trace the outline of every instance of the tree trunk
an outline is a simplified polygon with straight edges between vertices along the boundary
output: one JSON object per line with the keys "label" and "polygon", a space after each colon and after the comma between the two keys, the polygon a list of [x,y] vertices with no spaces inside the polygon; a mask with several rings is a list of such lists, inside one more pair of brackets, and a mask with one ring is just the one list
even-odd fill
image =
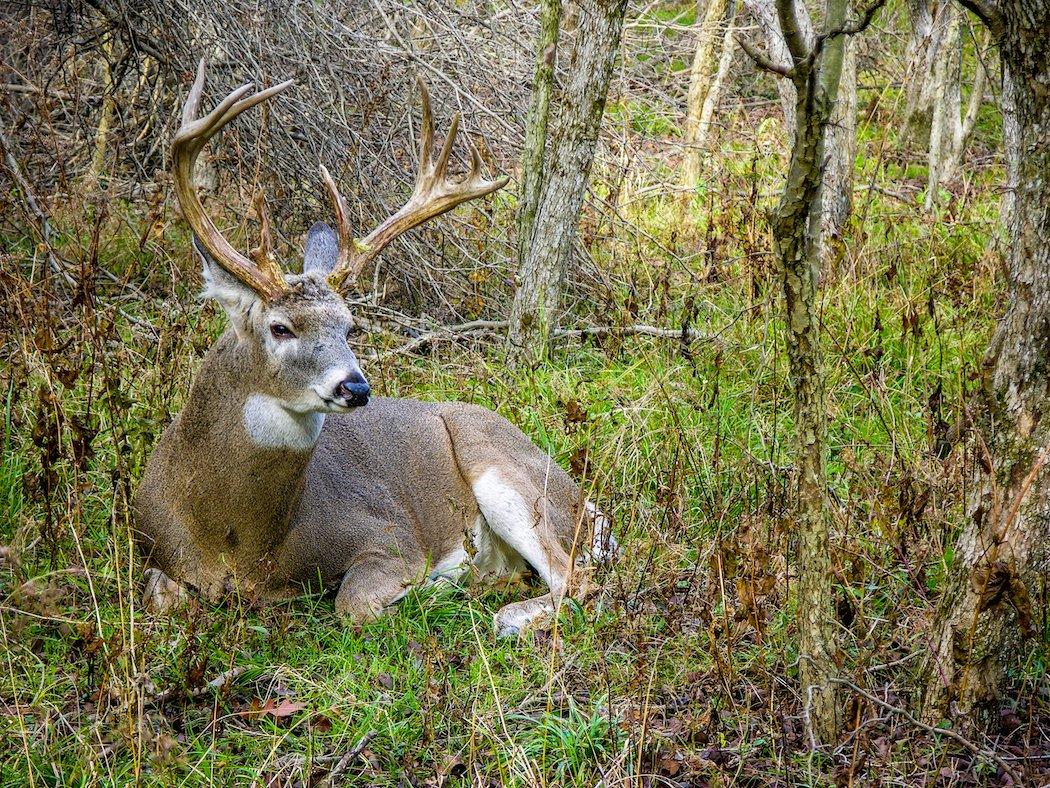
{"label": "tree trunk", "polygon": [[834,104],[827,132],[825,146],[827,152],[819,198],[820,206],[814,215],[820,216],[820,237],[817,241],[823,269],[827,270],[841,257],[843,250],[843,235],[852,210],[853,178],[856,154],[857,79],[855,48],[851,38],[844,42],[845,50],[837,99]]}
{"label": "tree trunk", "polygon": [[699,179],[702,154],[701,135],[702,118],[709,94],[715,89],[716,65],[720,58],[716,45],[721,41],[725,47],[725,37],[721,32],[726,20],[727,0],[709,0],[704,18],[698,25],[697,43],[690,76],[686,115],[683,131],[684,152],[681,183],[683,190],[690,190],[695,188]]}
{"label": "tree trunk", "polygon": [[[744,6],[755,19],[766,45],[766,53],[777,66],[790,66],[791,56],[788,49],[773,0],[744,0]],[[784,119],[785,130],[789,137],[789,147],[793,144],[796,121],[795,115],[796,91],[794,84],[788,79],[778,79],[778,88]],[[804,2],[797,5],[797,13],[800,29],[806,46],[811,46],[814,36],[811,20]]]}
{"label": "tree trunk", "polygon": [[[836,641],[830,546],[830,526],[827,505],[825,393],[821,360],[817,293],[820,276],[819,232],[815,231],[828,125],[836,102],[845,53],[845,35],[828,36],[819,55],[810,67],[813,44],[804,44],[803,25],[795,19],[800,4],[792,0],[777,0],[777,14],[794,70],[788,73],[796,94],[794,141],[784,190],[776,210],[773,229],[774,247],[781,274],[785,308],[786,341],[794,399],[793,412],[797,446],[798,483],[795,510],[798,532],[797,620],[799,629],[800,671],[807,729],[813,743],[834,741],[839,729],[839,711],[834,684]],[[848,0],[826,0],[825,30],[840,30],[845,23]]]}
{"label": "tree trunk", "polygon": [[908,50],[908,83],[903,138],[914,144],[928,146],[928,174],[925,207],[930,210],[937,202],[941,186],[955,176],[975,124],[984,93],[986,76],[982,53],[978,51],[973,87],[965,116],[961,114],[962,48],[961,25],[964,17],[950,0],[914,0],[909,4],[912,27],[912,37]]}
{"label": "tree trunk", "polygon": [[1046,30],[1050,28],[1050,3],[1046,0],[986,0],[972,8],[990,27],[1012,87],[1018,132],[1018,178],[1009,262],[1010,288],[1008,306],[986,353],[981,417],[976,425],[983,440],[978,442],[968,521],[958,541],[935,621],[926,674],[923,716],[932,721],[947,715],[966,725],[974,724],[975,713],[998,699],[1006,668],[1017,662],[1024,639],[1039,636],[1046,610],[1033,610],[1033,600],[1045,599],[1039,592],[1050,551],[1050,474],[1047,470],[1050,435],[1050,243],[1050,144],[1050,71],[1046,66],[1050,52]]}
{"label": "tree trunk", "polygon": [[984,44],[977,48],[974,80],[966,111],[961,121],[954,129],[953,144],[941,168],[941,178],[942,182],[953,177],[961,164],[963,156],[975,127],[979,111],[984,98],[987,76],[985,61],[988,54],[988,45],[990,34],[985,36]]}
{"label": "tree trunk", "polygon": [[736,29],[731,18],[727,23],[723,38],[718,66],[714,79],[708,91],[702,108],[695,146],[701,154],[706,150],[709,144],[714,115],[718,107],[721,95],[721,89],[729,72],[736,47],[734,36]]}
{"label": "tree trunk", "polygon": [[939,11],[937,21],[943,24],[943,36],[932,65],[932,72],[928,80],[923,74],[921,79],[931,87],[931,117],[928,132],[928,183],[925,204],[928,210],[936,204],[940,185],[952,177],[947,166],[955,151],[961,149],[962,133],[960,116],[961,106],[961,89],[960,14],[950,2],[946,1]]}
{"label": "tree trunk", "polygon": [[909,0],[908,7],[911,33],[906,53],[906,99],[902,135],[905,140],[917,145],[924,145],[928,143],[933,114],[933,93],[932,78],[935,62],[940,53],[944,30],[935,26],[935,12],[940,25],[946,20],[945,13],[950,10],[951,0]]}
{"label": "tree trunk", "polygon": [[561,15],[561,0],[542,0],[540,15],[540,28],[537,39],[534,81],[528,114],[522,157],[522,178],[518,208],[518,266],[522,266],[533,238],[533,228],[543,180],[550,103],[554,82],[554,71]]}
{"label": "tree trunk", "polygon": [[[570,35],[569,61],[566,67],[568,78],[558,100],[557,128],[546,156],[544,179],[532,231],[532,241],[518,273],[516,294],[511,313],[508,339],[511,362],[534,364],[545,358],[550,335],[556,321],[563,282],[585,193],[616,54],[619,50],[626,0],[575,0],[567,6],[576,24]],[[562,28],[571,28],[567,19]]]}
{"label": "tree trunk", "polygon": [[[811,242],[815,244],[817,259],[831,261],[841,252],[840,240],[852,209],[853,172],[856,154],[856,65],[851,43],[845,42],[846,51],[840,76],[841,85],[837,99],[833,100],[831,125],[828,132],[821,189],[812,203],[813,214],[810,219]],[[744,4],[756,21],[766,44],[766,53],[776,66],[790,67],[792,60],[776,8],[776,0],[744,0]],[[790,148],[795,145],[797,90],[791,79],[780,79],[778,84]],[[804,3],[796,3],[796,11],[800,33],[806,47],[811,47],[815,39],[812,23]]]}
{"label": "tree trunk", "polygon": [[989,243],[989,249],[1000,256],[1004,261],[1007,257],[1012,233],[1015,198],[1018,184],[1019,154],[1019,132],[1014,104],[1013,83],[1005,63],[1001,63],[1001,73],[1000,100],[1001,104],[1003,147],[1006,163],[1006,177],[1001,196],[998,225],[995,229]]}
{"label": "tree trunk", "polygon": [[104,170],[111,126],[115,108],[115,89],[111,62],[113,55],[113,43],[111,35],[105,39],[100,49],[100,62],[101,80],[103,92],[99,121],[96,132],[91,160],[86,179],[87,183],[97,185]]}

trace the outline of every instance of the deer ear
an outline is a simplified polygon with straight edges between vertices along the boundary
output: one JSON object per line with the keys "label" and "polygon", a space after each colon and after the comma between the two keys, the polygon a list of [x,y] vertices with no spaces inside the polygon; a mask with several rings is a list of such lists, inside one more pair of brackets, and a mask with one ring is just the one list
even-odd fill
{"label": "deer ear", "polygon": [[233,324],[239,335],[243,335],[247,327],[247,317],[252,306],[260,300],[257,293],[216,263],[194,235],[193,247],[201,263],[205,288],[201,295],[205,298],[212,298],[219,302]]}
{"label": "deer ear", "polygon": [[327,274],[331,272],[337,260],[339,249],[338,235],[330,226],[323,222],[317,222],[309,230],[306,242],[303,269],[304,273],[315,273]]}

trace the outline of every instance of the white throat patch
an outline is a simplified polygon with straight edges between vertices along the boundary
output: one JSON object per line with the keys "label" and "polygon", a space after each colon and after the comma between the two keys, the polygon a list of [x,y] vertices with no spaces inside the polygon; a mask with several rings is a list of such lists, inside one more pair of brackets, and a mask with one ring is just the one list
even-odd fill
{"label": "white throat patch", "polygon": [[286,408],[278,399],[265,395],[255,394],[248,397],[243,408],[243,422],[252,441],[261,446],[269,448],[283,448],[301,450],[312,448],[316,443],[324,422],[324,414],[316,412],[297,413]]}

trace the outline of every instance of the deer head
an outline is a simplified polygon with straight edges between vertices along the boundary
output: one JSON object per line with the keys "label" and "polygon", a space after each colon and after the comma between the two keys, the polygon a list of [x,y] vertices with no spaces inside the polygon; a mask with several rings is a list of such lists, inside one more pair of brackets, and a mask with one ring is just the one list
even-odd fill
{"label": "deer head", "polygon": [[460,117],[457,113],[435,161],[433,157],[433,126],[429,99],[424,83],[419,82],[423,108],[419,152],[419,166],[413,191],[405,205],[363,238],[355,238],[347,218],[346,205],[326,167],[319,168],[334,206],[337,231],[320,221],[308,232],[301,274],[286,275],[274,259],[264,195],[258,193],[254,203],[261,222],[261,244],[248,255],[242,254],[221,234],[203,208],[194,182],[194,167],[200,151],[211,137],[240,113],[291,87],[292,79],[254,94],[252,84],[237,88],[203,118],[197,117],[205,76],[205,63],[202,59],[183,111],[182,125],[175,136],[172,151],[175,190],[184,216],[194,234],[194,247],[201,261],[206,288],[204,294],[218,301],[226,312],[241,344],[252,356],[255,407],[277,408],[293,416],[342,411],[368,403],[369,386],[347,341],[354,320],[343,298],[365,266],[399,235],[465,202],[492,193],[506,184],[507,177],[487,181],[481,174],[481,158],[471,145],[471,168],[463,180],[451,181],[447,168]]}

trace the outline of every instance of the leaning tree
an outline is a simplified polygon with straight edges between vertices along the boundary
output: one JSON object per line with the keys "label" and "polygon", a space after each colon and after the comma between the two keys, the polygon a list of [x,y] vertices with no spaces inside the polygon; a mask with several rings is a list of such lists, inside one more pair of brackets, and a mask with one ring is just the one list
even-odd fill
{"label": "leaning tree", "polygon": [[1023,640],[1039,637],[1046,620],[1044,581],[1050,552],[1050,367],[1050,66],[1050,0],[959,0],[987,25],[999,50],[1016,120],[1016,192],[1013,198],[1012,239],[1008,255],[1009,301],[984,357],[980,404],[969,412],[976,439],[976,459],[967,523],[958,540],[936,620],[926,670],[925,717],[936,720],[947,714],[971,725],[976,711],[997,699],[1007,670],[1019,658]]}

